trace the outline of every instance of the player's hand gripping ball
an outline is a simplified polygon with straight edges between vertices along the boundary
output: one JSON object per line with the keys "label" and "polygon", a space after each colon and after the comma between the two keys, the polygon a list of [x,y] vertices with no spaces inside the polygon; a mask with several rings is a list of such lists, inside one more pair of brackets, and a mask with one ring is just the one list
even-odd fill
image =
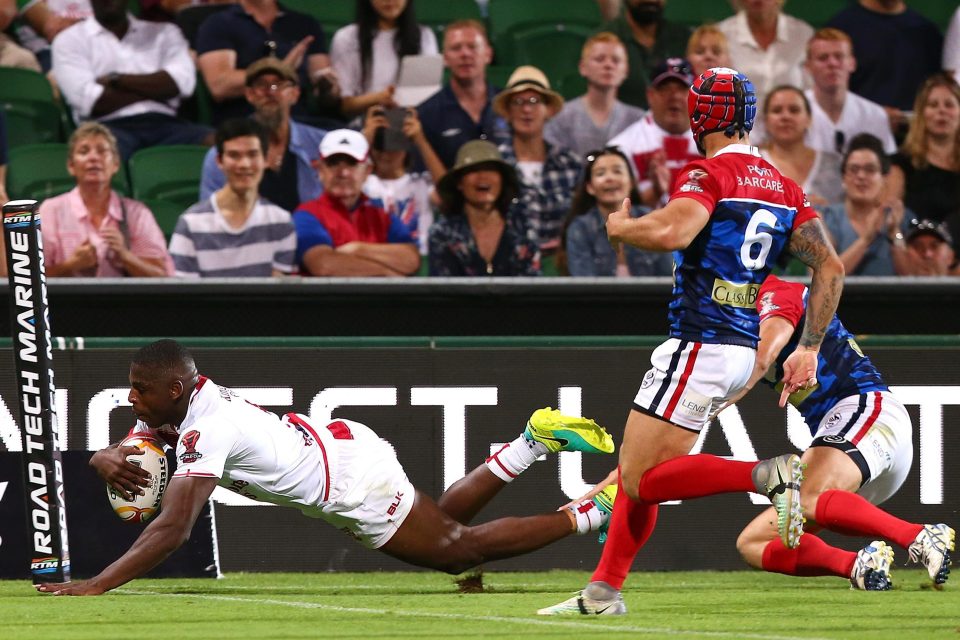
{"label": "player's hand gripping ball", "polygon": [[143,455],[128,456],[127,461],[143,468],[151,474],[148,487],[143,487],[143,495],[135,495],[132,501],[127,500],[111,486],[107,486],[108,499],[115,513],[124,521],[138,523],[146,522],[154,516],[159,509],[164,491],[169,477],[168,461],[163,451],[161,443],[151,438],[140,435],[134,435],[123,440],[119,446],[134,446],[144,451]]}

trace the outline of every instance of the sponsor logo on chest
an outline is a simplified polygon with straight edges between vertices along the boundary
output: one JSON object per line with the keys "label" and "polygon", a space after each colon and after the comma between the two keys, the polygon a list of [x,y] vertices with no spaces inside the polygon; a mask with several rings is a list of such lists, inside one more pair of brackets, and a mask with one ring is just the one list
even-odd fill
{"label": "sponsor logo on chest", "polygon": [[719,304],[741,308],[755,308],[755,306],[759,291],[759,285],[751,283],[736,284],[722,279],[715,279],[710,297]]}

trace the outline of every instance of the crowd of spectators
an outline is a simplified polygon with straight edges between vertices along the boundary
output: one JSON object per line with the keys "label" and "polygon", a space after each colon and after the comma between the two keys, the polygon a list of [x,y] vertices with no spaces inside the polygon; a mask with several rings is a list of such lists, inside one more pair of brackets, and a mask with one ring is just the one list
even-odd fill
{"label": "crowd of spectators", "polygon": [[[569,91],[570,78],[550,77],[535,65],[518,65],[502,75],[489,74],[498,57],[484,22],[467,16],[437,29],[417,22],[417,0],[356,0],[355,21],[330,33],[315,17],[274,0],[141,0],[135,13],[129,0],[0,0],[0,64],[45,73],[76,127],[67,144],[67,169],[77,186],[42,203],[48,276],[404,276],[561,275],[607,277],[670,275],[670,258],[609,245],[603,222],[630,195],[637,217],[667,202],[680,169],[700,156],[689,129],[686,100],[693,78],[712,66],[731,66],[748,75],[757,90],[760,117],[751,140],[770,163],[799,184],[820,212],[849,275],[960,275],[954,242],[960,230],[960,7],[945,32],[902,0],[855,0],[816,28],[789,13],[785,0],[730,0],[729,18],[694,28],[665,18],[666,0],[596,0],[607,21],[584,39],[580,60],[569,62],[582,79],[581,95]],[[127,163],[141,149],[178,143],[210,146],[198,182],[198,202],[183,212],[166,240],[149,207],[117,191]],[[405,56],[439,56],[446,69],[438,91],[417,105],[398,103],[397,81]],[[7,123],[0,111],[0,197],[7,168]],[[212,5],[198,27],[188,32],[181,17],[199,5]],[[208,100],[209,116],[199,122],[190,106]]]}

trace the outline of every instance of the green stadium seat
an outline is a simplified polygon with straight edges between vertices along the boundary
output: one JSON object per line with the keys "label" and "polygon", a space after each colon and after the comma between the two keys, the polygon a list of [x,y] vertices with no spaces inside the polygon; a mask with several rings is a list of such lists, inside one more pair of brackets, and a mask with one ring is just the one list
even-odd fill
{"label": "green stadium seat", "polygon": [[140,201],[157,200],[164,200],[180,206],[182,211],[198,201],[202,166],[208,147],[197,145],[166,145],[146,148],[136,152],[128,161],[132,197]]}
{"label": "green stadium seat", "polygon": [[560,272],[557,262],[557,257],[555,253],[552,253],[548,255],[542,255],[541,260],[541,275],[545,277],[557,277],[562,275]]}
{"label": "green stadium seat", "polygon": [[495,87],[501,89],[505,87],[508,81],[510,76],[516,67],[512,65],[488,65],[486,72],[487,80]]}
{"label": "green stadium seat", "polygon": [[572,64],[580,60],[582,47],[593,31],[592,27],[574,24],[564,25],[545,24],[520,28],[510,32],[513,38],[512,47],[512,58],[516,66],[528,64],[535,66],[543,71],[551,81],[552,86],[556,87],[569,72]]}
{"label": "green stadium seat", "polygon": [[63,141],[68,117],[60,102],[55,98],[50,83],[44,75],[32,70],[8,67],[0,67],[0,106],[7,116],[8,147],[25,144]]}
{"label": "green stadium seat", "polygon": [[507,60],[512,60],[510,48],[512,40],[510,32],[516,29],[533,25],[585,25],[595,30],[600,24],[602,19],[596,2],[580,0],[490,0],[488,8],[491,40],[499,63],[503,64],[500,58],[501,54]]}
{"label": "green stadium seat", "polygon": [[[67,145],[63,143],[43,143],[26,145],[11,148],[8,155],[7,192],[11,199],[34,199],[40,201],[69,191],[77,184],[66,168],[67,154]],[[112,180],[113,189],[123,194],[129,193],[125,171],[121,168]]]}
{"label": "green stadium seat", "polygon": [[196,49],[196,38],[200,25],[208,18],[212,15],[221,11],[229,8],[230,4],[205,4],[203,5],[187,5],[178,10],[175,16],[175,23],[181,30],[191,49]]}
{"label": "green stadium seat", "polygon": [[168,243],[171,237],[180,216],[186,209],[176,202],[162,199],[150,199],[142,201],[150,209],[154,216]]}
{"label": "green stadium seat", "polygon": [[[664,5],[664,17],[670,21],[695,27],[705,24],[718,22],[734,14],[731,4],[725,0],[671,0]],[[804,0],[803,4],[819,4],[822,0]],[[793,9],[793,5],[798,3],[790,3],[789,9]]]}
{"label": "green stadium seat", "polygon": [[328,47],[335,31],[340,28],[355,21],[355,0],[283,0],[282,4],[285,8],[310,15],[320,22],[324,30]]}
{"label": "green stadium seat", "polygon": [[563,96],[565,100],[571,100],[584,94],[587,90],[587,81],[577,70],[562,77],[557,83],[556,90]]}
{"label": "green stadium seat", "polygon": [[474,19],[482,22],[482,17],[476,0],[429,0],[425,2],[421,2],[416,5],[416,14],[417,22],[432,29],[437,36],[438,44],[442,47],[442,35],[446,25],[457,20],[468,19]]}
{"label": "green stadium seat", "polygon": [[43,102],[32,100],[21,100],[5,98],[0,101],[0,107],[6,116],[7,144],[9,148],[28,144],[62,142],[61,128],[62,124],[61,120],[62,114],[60,109],[54,102]]}

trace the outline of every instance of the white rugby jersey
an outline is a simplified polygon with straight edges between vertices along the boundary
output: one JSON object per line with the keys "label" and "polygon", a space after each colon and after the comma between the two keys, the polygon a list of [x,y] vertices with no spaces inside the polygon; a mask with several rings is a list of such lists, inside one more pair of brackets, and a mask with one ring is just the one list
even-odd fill
{"label": "white rugby jersey", "polygon": [[[335,437],[338,422],[322,428],[322,434],[293,414],[281,418],[243,399],[232,390],[217,385],[202,375],[190,399],[186,417],[177,430],[176,452],[178,464],[174,477],[217,477],[219,485],[244,496],[282,506],[294,507],[313,517],[321,517],[321,507],[329,499],[331,439]],[[135,432],[155,432],[142,422],[138,422]],[[159,435],[164,436],[164,428],[160,428]]]}
{"label": "white rugby jersey", "polygon": [[639,188],[644,191],[652,185],[649,168],[649,164],[654,155],[663,152],[666,164],[671,174],[671,184],[676,180],[681,170],[690,162],[702,158],[696,146],[692,133],[688,126],[683,134],[677,135],[669,134],[654,121],[652,115],[649,113],[611,139],[607,145],[618,147],[632,161]]}

